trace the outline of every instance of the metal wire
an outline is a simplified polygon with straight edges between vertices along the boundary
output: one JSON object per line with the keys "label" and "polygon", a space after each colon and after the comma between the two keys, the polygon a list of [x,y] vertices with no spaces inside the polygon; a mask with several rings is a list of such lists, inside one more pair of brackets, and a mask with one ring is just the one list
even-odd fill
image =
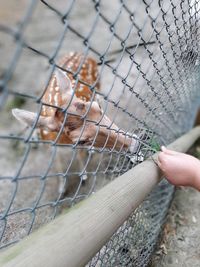
{"label": "metal wire", "polygon": [[[28,2],[12,3],[1,3],[0,40],[1,53],[0,72],[0,105],[1,113],[0,136],[0,249],[18,241],[71,206],[94,193],[115,178],[136,165],[159,149],[160,145],[169,143],[192,127],[200,98],[199,84],[200,64],[199,58],[200,2],[196,0],[138,1],[125,0],[113,1],[98,0],[70,1],[63,0],[56,3],[50,0],[32,0]],[[173,193],[173,187],[163,181],[148,197],[137,210],[118,230],[111,239],[88,264],[88,266],[146,266],[149,262],[162,227]],[[78,84],[88,86],[92,92],[87,111],[81,118],[83,124],[76,141],[69,143],[60,143],[59,141],[71,116],[80,116],[70,110]],[[74,78],[74,90],[70,100],[64,107],[44,101],[44,97],[48,92],[52,76],[57,68]],[[53,140],[44,139],[36,128],[44,106],[51,108],[63,114],[62,124]],[[81,78],[80,73],[88,56],[94,58],[98,66],[97,80],[92,84]],[[13,107],[33,111],[37,114],[31,127],[25,129],[11,114]],[[60,58],[71,52],[78,52],[83,55],[76,72],[60,64]],[[116,145],[123,134],[125,142],[134,136],[139,144],[137,151],[131,152],[129,148],[116,149]],[[89,114],[95,101],[99,101],[101,108],[101,116],[96,120],[90,119]],[[92,141],[88,143],[82,140],[88,125],[96,126]],[[96,146],[97,138],[102,129],[108,133],[103,144]],[[116,135],[113,147],[108,147],[112,135]],[[109,125],[105,124],[105,116],[109,117],[110,121]]]}

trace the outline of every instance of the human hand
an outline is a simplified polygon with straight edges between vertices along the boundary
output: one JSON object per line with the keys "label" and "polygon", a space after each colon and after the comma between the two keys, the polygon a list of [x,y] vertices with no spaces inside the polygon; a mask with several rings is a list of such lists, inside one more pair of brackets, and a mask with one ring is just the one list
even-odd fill
{"label": "human hand", "polygon": [[158,158],[158,165],[162,171],[168,181],[172,184],[178,186],[191,186],[199,190],[200,190],[200,160],[192,156],[183,153],[177,152],[170,150],[163,146],[164,147],[161,147],[162,152],[159,153]]}

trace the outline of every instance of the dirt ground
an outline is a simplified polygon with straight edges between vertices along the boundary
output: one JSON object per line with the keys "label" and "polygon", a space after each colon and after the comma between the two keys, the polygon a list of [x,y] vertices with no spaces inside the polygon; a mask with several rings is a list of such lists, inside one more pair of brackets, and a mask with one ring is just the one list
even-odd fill
{"label": "dirt ground", "polygon": [[[199,209],[200,205],[200,194],[198,191],[191,188],[178,188],[175,193],[175,197],[174,198],[170,209],[168,215],[161,240],[151,264],[150,267],[199,267],[200,265],[200,213]],[[200,140],[193,150],[192,153],[199,157],[200,145]]]}

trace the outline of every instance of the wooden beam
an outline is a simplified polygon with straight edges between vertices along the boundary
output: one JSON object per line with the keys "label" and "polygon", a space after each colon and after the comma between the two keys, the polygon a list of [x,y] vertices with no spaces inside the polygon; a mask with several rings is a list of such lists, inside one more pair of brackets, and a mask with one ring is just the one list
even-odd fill
{"label": "wooden beam", "polygon": [[[62,267],[74,267],[85,266],[90,260],[102,247],[145,198],[153,188],[161,180],[161,175],[155,163],[149,159],[119,177],[86,200],[76,205],[67,213],[60,216],[50,223],[32,234],[17,244],[0,253],[0,267],[53,267],[57,266]],[[191,146],[200,136],[200,126],[195,128],[171,144],[169,148],[182,152],[186,152]],[[158,155],[154,155],[155,160]]]}

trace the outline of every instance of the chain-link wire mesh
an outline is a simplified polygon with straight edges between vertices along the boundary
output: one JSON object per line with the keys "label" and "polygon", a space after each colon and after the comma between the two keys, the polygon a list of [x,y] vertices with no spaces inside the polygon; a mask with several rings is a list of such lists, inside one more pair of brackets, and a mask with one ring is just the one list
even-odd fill
{"label": "chain-link wire mesh", "polygon": [[[200,2],[191,0],[141,1],[122,0],[116,1],[95,0],[71,1],[34,0],[28,1],[21,0],[0,2],[0,46],[1,50],[0,73],[1,77],[0,90],[1,121],[0,128],[0,231],[1,249],[18,241],[74,204],[94,193],[116,177],[125,172],[156,151],[161,144],[167,144],[192,127],[196,111],[199,104],[199,36]],[[173,187],[162,181],[137,210],[118,230],[111,239],[88,264],[88,266],[147,266],[154,248],[173,194]]]}

